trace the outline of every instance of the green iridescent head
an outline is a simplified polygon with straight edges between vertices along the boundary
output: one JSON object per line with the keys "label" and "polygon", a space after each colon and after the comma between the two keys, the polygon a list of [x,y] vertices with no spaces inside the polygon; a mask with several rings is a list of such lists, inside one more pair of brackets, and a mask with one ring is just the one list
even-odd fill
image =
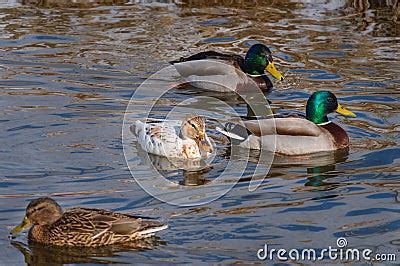
{"label": "green iridescent head", "polygon": [[317,91],[310,96],[307,102],[306,111],[306,118],[311,121],[317,124],[325,123],[329,121],[327,117],[328,113],[336,112],[341,114],[345,116],[356,117],[356,115],[339,104],[337,99],[335,95],[328,91]]}
{"label": "green iridescent head", "polygon": [[251,46],[246,55],[244,65],[243,67],[245,72],[250,75],[260,76],[265,74],[265,71],[267,71],[275,78],[279,80],[283,80],[282,74],[278,72],[274,65],[273,60],[270,49],[266,46],[262,44],[255,44]]}

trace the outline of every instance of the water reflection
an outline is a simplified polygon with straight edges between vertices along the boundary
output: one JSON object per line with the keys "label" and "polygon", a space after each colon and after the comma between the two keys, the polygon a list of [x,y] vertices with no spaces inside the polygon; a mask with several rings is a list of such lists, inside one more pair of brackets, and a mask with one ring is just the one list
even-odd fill
{"label": "water reflection", "polygon": [[201,170],[202,171],[184,171],[183,174],[184,178],[182,182],[180,182],[181,185],[190,186],[198,186],[208,184],[212,180],[205,178],[205,174],[211,170],[210,167],[209,168]]}
{"label": "water reflection", "polygon": [[28,5],[35,6],[43,8],[58,8],[62,7],[75,8],[86,8],[98,6],[104,6],[121,5],[125,4],[129,2],[129,0],[76,0],[72,1],[64,0],[21,0],[21,4],[24,5]]}
{"label": "water reflection", "polygon": [[[264,170],[265,175],[269,172],[270,157],[274,156],[271,168],[271,173],[266,176],[274,175],[274,170],[278,170],[284,168],[289,168],[304,169],[308,174],[307,179],[309,180],[303,185],[307,186],[318,187],[329,186],[329,188],[333,188],[341,184],[329,182],[329,179],[340,175],[340,172],[335,171],[337,165],[345,162],[349,155],[349,149],[338,150],[336,151],[297,156],[285,156],[264,151],[263,154],[267,159],[261,157],[261,151],[257,150],[248,150],[240,147],[241,152],[231,156],[229,146],[220,145],[220,149],[219,156],[228,160],[245,160],[249,162],[243,175],[238,182],[249,182],[256,174],[260,179]],[[165,178],[183,185],[190,186],[200,186],[208,183],[212,181],[209,177],[215,176],[219,169],[223,170],[226,165],[223,161],[216,164],[209,164],[203,160],[182,160],[167,158],[149,154],[148,159],[141,163],[153,165]],[[256,167],[265,166],[261,167],[258,172],[254,172]],[[233,178],[230,182],[236,182]],[[145,159],[147,154],[143,154]],[[209,171],[216,170],[212,172]]]}
{"label": "water reflection", "polygon": [[341,185],[340,184],[339,182],[333,183],[328,183],[324,182],[325,180],[338,176],[338,174],[327,174],[334,171],[335,171],[336,167],[333,163],[332,165],[328,165],[315,167],[311,168],[307,168],[307,173],[311,175],[311,176],[307,178],[309,182],[305,183],[305,185],[306,186],[318,187],[327,186],[331,187],[332,189]]}
{"label": "water reflection", "polygon": [[[374,6],[395,1],[370,1],[367,9],[349,5],[368,1],[322,0],[314,1],[298,0],[269,1],[182,1],[168,4],[134,1],[121,5],[114,1],[92,1],[78,8],[71,2],[61,8],[29,5],[11,4],[0,8],[0,88],[2,111],[0,130],[2,134],[0,169],[0,252],[3,264],[12,265],[23,263],[23,254],[7,241],[8,228],[18,223],[30,198],[48,195],[61,197],[67,207],[80,205],[126,212],[141,212],[170,220],[171,229],[164,235],[169,244],[146,250],[110,253],[109,257],[94,257],[106,261],[188,263],[226,263],[239,264],[258,263],[254,253],[265,243],[284,248],[326,248],[328,244],[334,246],[337,237],[345,235],[352,247],[365,247],[398,250],[400,221],[398,215],[400,158],[398,89],[400,82],[397,66],[399,55],[399,26],[395,8]],[[304,159],[276,157],[270,173],[260,171],[259,178],[267,177],[257,191],[249,192],[248,188],[258,157],[254,154],[254,162],[250,162],[241,181],[225,196],[202,207],[194,208],[175,207],[157,201],[139,187],[127,169],[121,143],[121,125],[125,109],[133,91],[149,75],[168,65],[169,60],[200,51],[213,50],[243,54],[256,40],[270,46],[277,64],[286,74],[286,82],[275,83],[276,88],[268,94],[272,108],[302,112],[308,95],[316,90],[331,90],[356,111],[359,118],[340,122],[352,140],[349,154],[342,160],[329,156]],[[168,178],[179,184],[195,185],[201,188],[223,171],[228,159],[241,160],[240,156],[231,158],[223,139],[217,139],[219,153],[211,167],[199,172],[165,167],[154,159]],[[160,117],[180,100],[193,96],[203,96],[199,91],[185,88],[171,92],[168,99],[155,110],[155,115]],[[221,100],[226,101],[241,115],[246,116],[247,109],[243,101],[235,96],[217,95]],[[221,107],[201,101],[189,104],[204,113],[215,112]],[[136,119],[143,119],[140,103],[132,111]],[[140,169],[143,156],[136,152],[132,158]],[[173,196],[176,191],[172,189],[165,192]],[[211,136],[218,137],[210,126]],[[239,177],[232,175],[231,183]],[[230,119],[226,113],[221,119]]]}
{"label": "water reflection", "polygon": [[[343,163],[347,160],[349,153],[349,149],[340,150],[331,152],[324,152],[313,154],[297,156],[287,156],[276,154],[274,155],[274,159],[271,166],[271,170],[267,177],[276,177],[278,172],[283,168],[289,169],[293,168],[299,171],[302,169],[306,170],[307,176],[306,177],[308,181],[303,185],[317,188],[332,189],[341,185],[337,182],[330,182],[329,180],[340,175],[340,172],[336,170],[337,165]],[[249,161],[255,164],[262,163],[260,159],[260,151],[254,150],[250,150],[250,159]],[[246,176],[251,176],[255,173],[251,172],[246,172]],[[241,181],[249,181],[249,178],[242,178]],[[255,169],[250,167],[250,169]]]}
{"label": "water reflection", "polygon": [[148,250],[160,245],[166,245],[166,243],[156,236],[129,243],[129,245],[122,245],[124,246],[114,245],[94,248],[82,247],[65,247],[49,246],[32,243],[28,245],[17,241],[11,241],[11,244],[23,254],[26,265],[56,265],[73,264],[77,263],[81,264],[92,263],[104,264],[129,263],[126,261],[120,261],[118,254],[122,252],[138,252]]}
{"label": "water reflection", "polygon": [[192,160],[188,159],[170,158],[155,155],[151,154],[147,155],[143,150],[139,153],[144,155],[142,164],[152,165],[159,171],[173,171],[182,169],[188,171],[193,171],[200,170],[206,167],[208,163],[203,160],[192,159]]}
{"label": "water reflection", "polygon": [[369,9],[376,9],[380,8],[393,9],[394,12],[398,6],[398,1],[396,0],[388,0],[384,1],[380,0],[347,0],[346,6],[349,7],[355,8],[357,10],[361,11],[365,11]]}
{"label": "water reflection", "polygon": [[353,21],[356,26],[357,24],[357,30],[366,34],[371,34],[372,36],[379,37],[399,36],[400,32],[400,27],[398,22],[400,13],[400,5],[398,5],[397,1],[361,0],[363,1],[355,0],[348,0],[347,3],[345,12],[349,15],[356,14],[353,16]]}

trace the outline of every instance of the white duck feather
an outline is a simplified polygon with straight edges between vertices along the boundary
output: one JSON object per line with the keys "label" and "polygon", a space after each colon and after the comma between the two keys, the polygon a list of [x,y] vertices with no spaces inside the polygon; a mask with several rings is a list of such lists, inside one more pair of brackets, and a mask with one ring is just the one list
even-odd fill
{"label": "white duck feather", "polygon": [[212,152],[212,146],[209,138],[205,132],[205,126],[204,119],[199,116],[189,116],[184,120],[170,120],[154,122],[148,122],[136,121],[131,127],[131,131],[137,138],[138,143],[141,145],[142,149],[151,154],[173,158],[198,159],[207,156],[209,152]]}

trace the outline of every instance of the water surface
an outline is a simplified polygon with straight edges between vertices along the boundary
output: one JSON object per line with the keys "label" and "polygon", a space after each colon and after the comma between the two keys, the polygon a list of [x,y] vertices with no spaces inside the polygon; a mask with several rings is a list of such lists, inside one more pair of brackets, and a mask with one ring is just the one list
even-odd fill
{"label": "water surface", "polygon": [[[7,237],[9,230],[22,219],[25,207],[31,199],[46,195],[53,196],[64,208],[81,205],[152,216],[169,223],[170,228],[161,234],[157,243],[143,250],[102,250],[83,258],[72,252],[52,250],[45,252],[39,247],[30,247],[34,262],[46,261],[55,257],[69,258],[59,263],[162,262],[185,263],[198,262],[257,262],[256,251],[266,243],[277,248],[324,248],[335,245],[337,237],[346,237],[351,247],[369,248],[377,252],[399,252],[400,228],[398,201],[400,161],[399,137],[400,37],[396,13],[389,8],[355,9],[341,1],[324,1],[327,5],[297,1],[268,1],[261,6],[253,3],[212,5],[187,3],[178,4],[158,2],[149,4],[116,2],[107,6],[91,3],[71,5],[46,1],[39,5],[27,0],[24,4],[11,2],[0,9],[0,102],[1,106],[0,201],[0,239],[2,262],[9,265],[24,263],[24,246],[11,245]],[[263,42],[272,48],[279,69],[285,73],[286,82],[275,82],[275,89],[268,95],[273,110],[303,112],[306,99],[314,91],[324,89],[333,91],[344,105],[356,113],[358,118],[348,119],[334,114],[330,117],[348,131],[351,141],[350,153],[327,159],[275,158],[274,165],[258,190],[249,193],[246,176],[225,196],[206,205],[191,208],[168,205],[153,198],[141,189],[130,175],[122,151],[121,130],[125,109],[134,90],[146,77],[168,65],[169,60],[207,49],[243,53],[255,42]],[[219,142],[220,152],[213,168],[200,174],[186,173],[180,170],[166,169],[164,173],[176,182],[201,185],[215,177],[224,167],[229,157],[224,155],[223,145]],[[155,111],[159,112],[197,93],[192,91],[177,91],[168,97]],[[246,111],[245,106],[234,97],[225,96],[240,114]],[[197,104],[208,112],[216,111],[216,107]],[[139,108],[134,116],[144,117]]]}

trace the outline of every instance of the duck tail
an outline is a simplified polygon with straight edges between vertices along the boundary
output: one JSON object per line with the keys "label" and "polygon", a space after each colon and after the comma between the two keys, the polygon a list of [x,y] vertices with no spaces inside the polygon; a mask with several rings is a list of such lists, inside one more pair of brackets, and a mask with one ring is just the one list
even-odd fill
{"label": "duck tail", "polygon": [[216,127],[216,130],[222,134],[232,139],[240,140],[240,141],[244,140],[244,138],[234,133],[226,131],[219,127]]}
{"label": "duck tail", "polygon": [[242,125],[235,123],[229,122],[224,125],[224,129],[219,128],[221,127],[216,127],[216,130],[226,136],[230,138],[231,142],[233,142],[233,140],[238,141],[244,141],[248,136],[250,132]]}
{"label": "duck tail", "polygon": [[139,233],[140,236],[144,236],[148,237],[152,236],[157,232],[164,230],[168,228],[168,225],[159,225],[161,226],[153,227],[149,228],[140,232]]}
{"label": "duck tail", "polygon": [[138,233],[139,236],[144,237],[148,237],[152,236],[157,232],[164,230],[168,228],[168,225],[164,224],[161,223],[155,220],[143,220],[142,219],[141,224],[142,227]]}

